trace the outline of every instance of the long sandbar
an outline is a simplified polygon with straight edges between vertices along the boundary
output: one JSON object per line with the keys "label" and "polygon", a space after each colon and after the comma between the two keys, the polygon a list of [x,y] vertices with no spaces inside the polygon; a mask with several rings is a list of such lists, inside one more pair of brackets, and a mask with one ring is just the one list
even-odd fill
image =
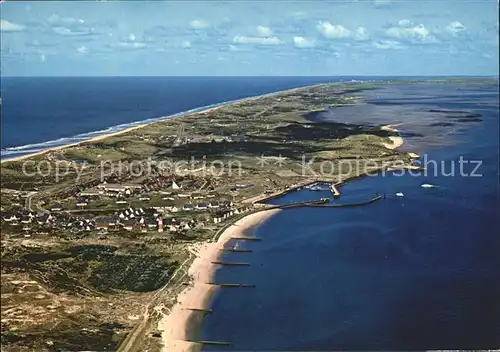
{"label": "long sandbar", "polygon": [[[251,214],[237,221],[223,232],[216,243],[203,243],[195,245],[197,250],[197,257],[193,262],[189,270],[189,274],[193,280],[193,284],[179,294],[176,301],[169,314],[163,316],[158,325],[158,329],[162,332],[163,351],[175,352],[196,351],[201,349],[201,345],[194,342],[186,341],[194,331],[199,331],[202,326],[194,326],[191,319],[194,312],[188,309],[207,309],[214,294],[218,288],[214,285],[206,284],[213,281],[218,266],[211,263],[219,260],[222,254],[221,248],[233,237],[241,237],[248,236],[248,231],[254,228],[273,215],[280,211],[279,209],[270,209]],[[196,322],[195,325],[201,325],[201,322]]]}

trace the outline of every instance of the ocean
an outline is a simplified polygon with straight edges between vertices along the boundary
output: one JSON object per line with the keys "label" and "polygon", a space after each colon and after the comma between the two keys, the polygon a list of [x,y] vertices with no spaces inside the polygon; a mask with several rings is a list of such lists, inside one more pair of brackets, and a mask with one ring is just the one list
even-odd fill
{"label": "ocean", "polygon": [[139,124],[153,121],[184,112],[197,110],[240,99],[287,89],[319,83],[358,80],[383,79],[379,77],[41,77],[25,78],[3,77],[1,83],[2,110],[1,121],[2,130],[0,147],[2,160],[76,142],[101,135],[118,131]]}
{"label": "ocean", "polygon": [[[390,174],[362,178],[341,186],[341,198],[333,202],[348,203],[371,199],[376,193],[386,195],[385,199],[362,207],[344,208],[297,208],[285,210],[272,217],[256,229],[254,234],[263,241],[242,243],[243,248],[253,249],[250,253],[226,253],[224,259],[251,263],[249,267],[224,267],[217,272],[215,281],[255,284],[256,288],[220,289],[211,303],[212,312],[205,317],[202,339],[232,342],[225,350],[253,351],[304,350],[417,350],[440,349],[491,349],[500,347],[500,219],[498,86],[464,89],[464,86],[419,85],[395,87],[364,93],[369,106],[363,108],[374,114],[381,113],[386,123],[407,121],[399,127],[405,138],[406,148],[417,149],[427,161],[427,173],[411,175]],[[442,143],[431,143],[432,135],[423,133],[426,119],[437,108],[468,110],[481,114],[482,121],[457,123],[446,130],[440,127],[435,132]],[[271,201],[276,204],[329,197],[330,192],[301,190]],[[371,119],[347,107],[325,113],[332,120]],[[458,162],[461,156],[467,161],[460,175]],[[421,184],[432,184],[433,188],[423,188]],[[482,163],[473,174],[476,162]],[[207,346],[203,350],[221,350]],[[452,164],[457,172],[452,176]],[[400,191],[405,197],[395,196]]]}

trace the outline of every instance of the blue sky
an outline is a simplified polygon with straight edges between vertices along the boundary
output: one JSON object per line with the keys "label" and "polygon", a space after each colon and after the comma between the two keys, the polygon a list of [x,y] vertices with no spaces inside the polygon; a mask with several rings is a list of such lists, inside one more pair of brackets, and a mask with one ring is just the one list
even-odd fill
{"label": "blue sky", "polygon": [[1,2],[1,76],[118,76],[281,75],[315,75],[320,76],[343,75],[440,75],[459,74],[498,75],[499,45],[498,0],[347,0],[343,1],[177,1],[111,1],[89,2],[70,1],[52,2]]}

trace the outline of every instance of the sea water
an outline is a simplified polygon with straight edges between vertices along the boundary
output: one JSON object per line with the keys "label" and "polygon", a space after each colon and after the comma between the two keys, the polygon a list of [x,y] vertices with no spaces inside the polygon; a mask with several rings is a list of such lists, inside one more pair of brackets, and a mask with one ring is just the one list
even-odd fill
{"label": "sea water", "polygon": [[[405,144],[418,148],[421,155],[438,162],[437,167],[429,162],[427,173],[419,176],[389,174],[356,180],[341,187],[341,202],[350,203],[370,199],[375,193],[386,194],[386,198],[365,206],[349,208],[295,208],[282,211],[269,219],[255,230],[255,236],[262,237],[262,241],[248,241],[241,246],[254,250],[249,253],[226,253],[225,259],[249,262],[249,267],[225,267],[217,271],[216,281],[255,284],[256,288],[224,288],[218,291],[210,306],[214,311],[205,317],[202,339],[232,342],[225,350],[340,350],[477,349],[496,348],[500,347],[500,217],[498,139],[498,92],[495,86],[486,87],[487,94],[476,94],[475,89],[437,89],[433,87],[417,86],[398,90],[397,102],[391,101],[391,94],[376,98],[366,95],[373,111],[384,101],[411,112],[416,120],[433,106],[472,110],[480,113],[483,121],[451,132],[454,142],[438,146],[422,143],[422,133],[406,138]],[[466,160],[481,161],[477,176],[449,176],[451,163],[457,164],[461,156]],[[276,204],[327,197],[329,192],[301,190],[271,201]],[[386,115],[385,122],[395,122],[401,119],[401,115],[390,117]],[[474,165],[464,166],[464,174],[473,172]],[[345,108],[342,117],[349,119],[349,109]],[[423,90],[427,93],[427,99],[418,99]],[[437,186],[432,188],[420,187],[425,183]],[[441,160],[448,169],[441,173]],[[207,345],[204,350],[221,350]],[[411,124],[405,128],[405,132],[412,132]],[[414,129],[422,124],[414,120]],[[394,196],[401,191],[405,197]]]}

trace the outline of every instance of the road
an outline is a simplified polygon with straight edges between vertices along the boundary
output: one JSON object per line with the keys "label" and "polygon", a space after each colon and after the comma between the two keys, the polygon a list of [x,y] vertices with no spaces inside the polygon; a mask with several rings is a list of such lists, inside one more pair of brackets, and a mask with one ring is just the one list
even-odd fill
{"label": "road", "polygon": [[191,250],[189,256],[176,270],[166,284],[156,291],[149,303],[145,308],[145,311],[140,322],[134,327],[123,341],[118,348],[117,352],[124,352],[141,351],[142,342],[141,341],[147,332],[148,322],[149,321],[152,308],[159,303],[158,301],[166,294],[172,281],[184,268],[188,262],[192,260],[195,255]]}
{"label": "road", "polygon": [[28,211],[33,212],[31,205],[32,199],[32,197],[38,193],[34,191],[34,192],[29,192],[25,200],[25,207]]}

